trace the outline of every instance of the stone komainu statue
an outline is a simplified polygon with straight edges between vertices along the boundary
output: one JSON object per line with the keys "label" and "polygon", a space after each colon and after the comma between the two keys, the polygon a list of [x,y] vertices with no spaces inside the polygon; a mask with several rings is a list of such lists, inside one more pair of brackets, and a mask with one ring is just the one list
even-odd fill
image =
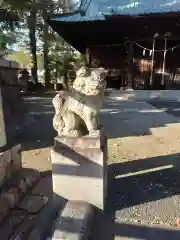
{"label": "stone komainu statue", "polygon": [[104,68],[90,69],[83,67],[76,72],[76,77],[71,91],[61,91],[55,96],[53,100],[53,104],[55,109],[55,115],[53,119],[53,125],[59,136],[80,136],[88,134],[93,135],[98,133],[100,128],[99,119],[100,108],[102,107],[104,92],[106,85],[106,80],[107,72]]}

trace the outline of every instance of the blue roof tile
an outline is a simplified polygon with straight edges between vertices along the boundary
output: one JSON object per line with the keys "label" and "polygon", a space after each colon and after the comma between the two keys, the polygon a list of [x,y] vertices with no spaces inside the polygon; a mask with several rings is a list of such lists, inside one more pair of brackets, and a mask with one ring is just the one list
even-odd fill
{"label": "blue roof tile", "polygon": [[54,17],[50,20],[63,21],[71,22],[88,21],[101,20],[105,20],[105,15],[112,15],[112,12],[122,15],[128,15],[132,16],[139,15],[155,13],[159,13],[178,12],[180,9],[180,0],[83,0],[84,2],[82,5],[82,10],[85,10],[86,14],[83,17],[80,13],[69,16],[60,16]]}

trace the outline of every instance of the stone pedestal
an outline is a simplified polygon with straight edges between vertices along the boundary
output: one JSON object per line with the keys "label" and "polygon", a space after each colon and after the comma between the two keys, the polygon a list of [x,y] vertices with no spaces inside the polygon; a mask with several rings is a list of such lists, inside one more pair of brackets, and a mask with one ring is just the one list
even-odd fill
{"label": "stone pedestal", "polygon": [[59,196],[65,198],[69,200],[85,201],[101,209],[104,209],[105,199],[106,199],[107,179],[107,140],[104,134],[104,130],[101,130],[99,136],[93,137],[88,136],[80,137],[59,137],[55,138],[54,146],[51,150],[52,171],[53,175],[53,186],[54,196]]}

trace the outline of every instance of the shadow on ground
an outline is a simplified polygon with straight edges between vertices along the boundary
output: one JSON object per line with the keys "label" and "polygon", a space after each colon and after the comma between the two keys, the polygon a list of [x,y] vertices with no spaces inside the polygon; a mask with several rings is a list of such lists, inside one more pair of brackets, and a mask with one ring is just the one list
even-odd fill
{"label": "shadow on ground", "polygon": [[[106,206],[106,215],[96,209],[96,214],[93,220],[93,224],[92,226],[90,240],[108,240],[130,238],[134,239],[157,240],[169,240],[170,238],[175,239],[180,239],[180,230],[173,228],[176,223],[176,219],[179,218],[180,188],[180,182],[179,178],[180,170],[180,154],[171,154],[173,155],[161,156],[110,165],[108,171],[108,196]],[[81,175],[82,171],[77,171],[82,167],[80,166],[86,164],[90,169],[92,164],[89,159],[74,151],[64,144],[63,151],[66,157],[74,156],[73,161],[79,165],[77,166],[67,166],[59,164],[54,164],[57,174],[80,177],[86,176],[90,178],[99,178],[99,176],[94,174],[94,172],[89,172],[89,175]],[[69,228],[63,230],[71,231]],[[96,168],[99,166],[93,166]]]}
{"label": "shadow on ground", "polygon": [[26,122],[26,126],[22,128],[17,137],[16,140],[22,143],[23,150],[29,150],[48,147],[52,146],[53,142],[53,139],[55,135],[55,132],[52,125],[52,119],[54,115],[54,111],[52,103],[52,100],[55,94],[56,93],[51,93],[53,94],[33,95],[32,95],[24,97],[25,107],[25,116],[24,121]]}
{"label": "shadow on ground", "polygon": [[[133,224],[129,223],[119,222],[112,222],[108,216],[101,212],[97,211],[94,224],[93,223],[94,228],[92,230],[96,236],[92,236],[91,235],[90,240],[128,240],[132,239],[133,240],[159,240],[180,239],[180,232],[178,229],[172,228],[166,228],[155,226],[150,226]],[[101,230],[99,233],[99,229],[96,228],[100,225]]]}
{"label": "shadow on ground", "polygon": [[[179,219],[180,187],[180,182],[179,178],[180,170],[180,154],[173,154],[166,156],[161,156],[110,165],[108,171],[108,197],[106,207],[106,215],[101,213],[100,211],[96,211],[91,232],[92,233],[91,240],[106,240],[121,239],[128,238],[151,240],[167,240],[171,237],[174,239],[180,239],[180,231],[174,228],[166,228],[165,226],[171,227],[175,225],[177,217]],[[74,151],[64,144],[63,151],[66,157],[74,156],[72,160],[79,166],[69,166],[58,164],[54,164],[54,168],[57,170],[55,174],[80,177],[99,178],[93,171],[85,175],[81,175],[82,171],[77,170],[85,164],[90,167],[87,168],[90,169],[92,164],[89,159]],[[64,229],[68,231],[73,231],[69,229]],[[93,166],[96,168],[99,166]]]}
{"label": "shadow on ground", "polygon": [[155,107],[159,109],[165,109],[165,112],[168,114],[170,114],[176,117],[180,117],[180,102],[176,101],[178,102],[172,101],[157,101],[153,100],[155,101],[151,100],[153,101],[148,101],[148,103],[149,103]]}
{"label": "shadow on ground", "polygon": [[[120,210],[126,208],[147,202],[158,200],[172,196],[180,193],[180,182],[179,178],[180,174],[180,154],[172,154],[174,155],[153,157],[148,159],[137,160],[128,162],[113,164],[109,166],[109,183],[110,185],[109,194],[111,197],[111,210],[113,206],[114,211]],[[142,220],[142,215],[140,217]]]}
{"label": "shadow on ground", "polygon": [[[98,239],[109,240],[114,239],[114,236],[152,240],[170,239],[180,239],[180,231],[171,230],[140,225],[141,226],[134,225],[135,219],[144,223],[157,223],[157,217],[160,216],[160,221],[172,226],[175,221],[179,216],[179,209],[180,201],[179,197],[180,191],[180,181],[179,175],[180,171],[179,154],[165,156],[160,156],[148,159],[136,160],[129,162],[120,163],[109,166],[109,185],[107,205],[107,213],[106,218],[103,214],[103,221],[101,221],[102,215],[94,220],[99,222],[93,224],[94,228],[92,231],[95,235],[92,239]],[[139,109],[125,109],[125,102],[121,101],[109,101],[102,112],[101,117],[105,126],[108,121],[112,121],[110,131],[108,135],[114,138],[126,136],[137,136],[142,135],[142,129],[133,132],[128,126],[132,126],[134,130],[138,129],[137,121],[128,122],[131,116],[135,118],[141,119],[140,124],[146,119],[147,121],[143,128],[146,135],[151,134],[150,128],[155,127],[162,127],[170,123],[179,123],[179,118],[164,118],[162,112],[152,112],[151,109],[144,108],[144,104],[139,102]],[[23,150],[28,150],[52,146],[55,133],[52,126],[52,121],[54,110],[51,102],[53,96],[44,95],[42,96],[35,96],[25,97],[26,113],[26,121],[32,120],[23,130],[17,139],[23,144]],[[121,220],[132,219],[132,223],[113,222],[116,218]],[[172,213],[167,212],[167,204],[172,204],[172,207],[168,207]],[[78,156],[76,157],[80,162],[82,157]],[[170,196],[173,201],[166,201]],[[150,117],[155,120],[149,122]],[[158,202],[161,198],[165,202]],[[140,210],[139,212],[139,205],[143,205]],[[174,108],[178,109],[179,103]],[[123,123],[123,128],[118,125]],[[157,204],[150,204],[155,201]],[[73,171],[69,171],[68,176]],[[123,114],[125,110],[127,114]]]}
{"label": "shadow on ground", "polygon": [[[107,135],[111,138],[116,138],[121,137],[132,136],[151,135],[151,128],[166,127],[167,124],[179,123],[180,119],[176,116],[180,116],[180,103],[176,102],[172,103],[164,102],[162,103],[154,101],[149,104],[144,105],[144,102],[139,102],[134,106],[138,106],[138,108],[133,107],[133,104],[131,105],[130,101],[122,101],[107,99],[104,107],[101,112],[101,122],[105,127],[107,131]],[[54,110],[52,104],[52,100],[56,93],[44,94],[32,95],[24,97],[24,101],[25,115],[23,119],[23,123],[21,129],[17,131],[13,138],[15,142],[21,142],[23,145],[23,149],[26,150],[41,148],[52,146],[53,142],[53,138],[56,134],[53,128],[52,123],[52,119],[54,114]],[[165,112],[171,115],[164,116]],[[152,106],[157,107],[152,111]]]}
{"label": "shadow on ground", "polygon": [[100,116],[102,124],[105,126],[106,131],[109,138],[114,138],[134,136],[152,135],[151,128],[167,127],[167,124],[173,124],[180,123],[180,107],[180,102],[168,102],[152,101],[148,103],[144,101],[137,101],[134,105],[133,101],[127,101],[107,99],[104,105],[104,107],[101,111],[101,116]]}
{"label": "shadow on ground", "polygon": [[179,229],[167,228],[164,227],[174,227],[180,215],[179,209],[180,197],[180,154],[172,154],[174,155],[161,156],[145,159],[137,160],[130,162],[126,162],[110,165],[108,175],[109,175],[108,196],[106,209],[107,215],[98,213],[97,221],[99,221],[99,230],[97,227],[98,225],[95,222],[93,232],[97,234],[91,239],[104,239],[109,240],[125,238],[152,240],[180,239],[180,233]]}

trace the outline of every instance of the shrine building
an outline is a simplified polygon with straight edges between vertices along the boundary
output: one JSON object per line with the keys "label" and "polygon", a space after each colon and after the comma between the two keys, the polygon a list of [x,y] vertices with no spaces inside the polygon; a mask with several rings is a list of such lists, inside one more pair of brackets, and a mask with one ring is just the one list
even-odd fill
{"label": "shrine building", "polygon": [[109,69],[109,74],[106,85],[110,88],[122,89],[126,88],[139,89],[180,89],[180,11],[180,2],[169,0],[125,0],[121,1],[117,0],[83,0],[81,5],[73,14],[57,15],[51,16],[48,21],[49,25],[64,39],[74,48],[82,53],[88,54],[89,64],[94,67],[101,66]]}

